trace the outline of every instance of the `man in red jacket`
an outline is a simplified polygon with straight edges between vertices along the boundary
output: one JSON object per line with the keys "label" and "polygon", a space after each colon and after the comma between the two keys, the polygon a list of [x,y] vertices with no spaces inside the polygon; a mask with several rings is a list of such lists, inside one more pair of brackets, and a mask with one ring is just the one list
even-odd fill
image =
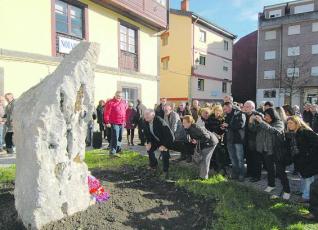
{"label": "man in red jacket", "polygon": [[111,133],[110,154],[118,157],[117,153],[121,152],[121,146],[123,127],[125,125],[126,121],[126,117],[127,103],[123,100],[122,99],[122,93],[121,91],[117,91],[114,98],[107,102],[107,103],[104,110],[104,121],[106,125],[106,126],[111,128]]}

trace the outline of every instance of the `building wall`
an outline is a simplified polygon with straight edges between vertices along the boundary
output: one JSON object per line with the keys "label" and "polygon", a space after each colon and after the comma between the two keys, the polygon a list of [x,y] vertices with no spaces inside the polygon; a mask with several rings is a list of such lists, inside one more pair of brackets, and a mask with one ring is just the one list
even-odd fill
{"label": "building wall", "polygon": [[169,28],[168,45],[164,46],[162,44],[162,40],[161,43],[160,54],[161,58],[169,57],[169,64],[168,70],[163,70],[163,64],[161,61],[160,76],[160,98],[165,97],[169,99],[178,100],[182,100],[186,99],[190,97],[189,92],[189,80],[191,75],[192,59],[191,45],[192,43],[191,28],[192,22],[191,18],[187,16],[183,16],[170,13]]}
{"label": "building wall", "polygon": [[257,46],[258,32],[256,31],[242,38],[234,44],[233,61],[233,76],[232,93],[235,101],[241,102],[245,102],[247,100],[251,100],[255,101],[256,97],[256,87],[257,65]]}
{"label": "building wall", "polygon": [[[193,38],[194,36],[194,60],[198,59],[201,55],[206,56],[206,65],[198,65],[194,71],[191,90],[193,98],[198,98],[208,100],[218,100],[222,99],[226,95],[231,95],[232,68],[233,40],[226,37],[221,34],[210,29],[198,23],[194,23],[193,31],[194,31]],[[197,86],[199,78],[205,78],[205,87],[204,91],[199,91]],[[222,83],[225,79],[228,80],[227,87],[227,93],[222,93]],[[200,41],[200,31],[206,31],[206,42]],[[224,41],[228,41],[228,50],[224,50]],[[229,71],[223,71],[223,66],[227,67]]]}
{"label": "building wall", "polygon": [[[282,78],[286,78],[287,72],[287,68],[296,65],[300,70],[300,80],[297,80],[305,90],[304,95],[300,94],[297,98],[293,97],[293,104],[298,103],[302,104],[307,100],[306,93],[306,88],[318,87],[318,77],[311,76],[311,67],[318,66],[318,55],[312,55],[312,45],[318,44],[318,32],[312,32],[312,23],[318,22],[318,11],[314,12],[310,12],[301,14],[291,15],[284,17],[268,20],[260,18],[258,56],[258,66],[257,89],[267,89],[283,87],[284,89],[284,79],[283,83],[278,79]],[[275,50],[276,52],[276,60],[264,60],[264,51]],[[293,25],[300,25],[300,34],[288,35],[288,28]],[[300,55],[296,56],[288,56],[288,47],[300,47]],[[265,40],[265,31],[276,30],[276,39],[272,40]],[[268,80],[264,78],[264,70],[275,70],[275,79]],[[281,102],[281,105],[289,101],[281,100],[276,99]],[[259,94],[257,99],[258,103],[262,100]],[[283,99],[286,97],[282,94]],[[278,98],[280,94],[276,94]]]}
{"label": "building wall", "polygon": [[[89,41],[94,42],[98,42],[101,46],[100,55],[98,63],[101,67],[100,69],[113,68],[108,74],[96,72],[96,100],[112,97],[117,88],[117,84],[130,83],[132,87],[139,85],[140,93],[144,102],[150,107],[157,102],[158,98],[158,54],[159,56],[157,31],[135,22],[119,14],[87,0],[80,1],[88,5],[88,17]],[[2,0],[0,10],[0,29],[2,27],[0,43],[0,49],[8,50],[18,52],[17,56],[13,55],[0,55],[0,66],[4,71],[4,92],[13,92],[15,96],[19,96],[54,70],[59,61],[46,60],[52,56],[51,24],[51,0],[38,1],[34,0],[20,2],[18,8],[16,1]],[[123,20],[139,28],[139,64],[140,73],[122,74],[118,67],[118,54],[119,20]],[[30,55],[37,56],[30,59]],[[22,53],[24,57],[20,57],[20,53]],[[9,23],[15,26],[8,26]]]}

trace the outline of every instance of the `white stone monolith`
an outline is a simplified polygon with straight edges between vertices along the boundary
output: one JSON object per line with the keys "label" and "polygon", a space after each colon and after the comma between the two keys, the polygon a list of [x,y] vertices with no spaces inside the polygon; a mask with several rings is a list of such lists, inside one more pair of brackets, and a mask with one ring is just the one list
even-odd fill
{"label": "white stone monolith", "polygon": [[[82,42],[66,56],[54,72],[48,76],[37,85],[27,91],[16,101],[13,114],[14,136],[14,142],[16,146],[17,157],[16,162],[15,203],[18,214],[25,226],[29,229],[39,229],[46,224],[83,210],[87,209],[91,201],[87,182],[88,170],[87,165],[83,162],[85,155],[85,140],[87,132],[87,122],[91,119],[94,108],[94,69],[97,62],[99,51],[99,45],[95,43]],[[28,76],[21,76],[23,78]]]}

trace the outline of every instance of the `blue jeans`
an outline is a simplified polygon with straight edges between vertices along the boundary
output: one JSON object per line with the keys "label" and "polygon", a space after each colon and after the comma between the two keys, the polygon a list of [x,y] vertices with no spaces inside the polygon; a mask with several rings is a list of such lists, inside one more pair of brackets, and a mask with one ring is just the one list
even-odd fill
{"label": "blue jeans", "polygon": [[110,154],[115,154],[120,151],[121,151],[122,134],[123,130],[123,125],[119,125],[113,124],[111,126],[111,137],[110,150]]}
{"label": "blue jeans", "polygon": [[313,177],[305,178],[301,178],[301,188],[303,195],[302,193],[302,198],[306,200],[309,200],[310,198],[310,186],[315,180],[315,176],[311,176]]}
{"label": "blue jeans", "polygon": [[234,178],[241,177],[239,178],[244,178],[245,173],[244,158],[244,153],[243,144],[234,144],[228,143],[227,146],[228,150],[232,165],[232,173]]}

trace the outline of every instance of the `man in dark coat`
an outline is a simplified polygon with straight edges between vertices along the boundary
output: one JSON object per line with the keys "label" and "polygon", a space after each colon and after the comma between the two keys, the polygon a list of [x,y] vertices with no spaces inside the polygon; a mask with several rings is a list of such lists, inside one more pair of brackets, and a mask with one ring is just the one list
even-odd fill
{"label": "man in dark coat", "polygon": [[138,121],[137,125],[138,127],[138,135],[141,142],[140,144],[137,145],[144,146],[145,144],[144,126],[144,120],[143,115],[144,117],[144,112],[146,109],[146,108],[142,103],[142,101],[138,99],[137,102],[136,110],[137,112],[136,117]]}
{"label": "man in dark coat", "polygon": [[158,148],[161,153],[162,158],[163,162],[163,170],[165,174],[166,180],[170,176],[168,175],[169,165],[169,159],[170,157],[169,150],[172,146],[174,141],[174,137],[173,133],[166,122],[160,117],[155,115],[155,111],[150,109],[145,111],[144,117],[145,119],[145,135],[147,144],[146,147],[149,157],[149,164],[150,168],[154,169],[158,167],[158,162],[155,155],[155,152]]}
{"label": "man in dark coat", "polygon": [[161,102],[157,107],[155,111],[156,116],[158,116],[162,118],[163,120],[164,118],[164,113],[165,115],[164,110],[164,106],[165,106],[167,102],[167,98],[163,98],[162,97]]}
{"label": "man in dark coat", "polygon": [[223,127],[227,130],[226,135],[227,146],[231,161],[232,165],[232,179],[238,179],[243,182],[245,177],[244,154],[244,149],[243,147],[245,135],[245,128],[246,116],[241,111],[236,108],[234,108],[232,102],[225,102],[223,109],[226,114],[226,118]]}
{"label": "man in dark coat", "polygon": [[261,178],[261,173],[262,172],[257,169],[259,164],[261,164],[262,160],[262,158],[261,154],[256,151],[256,132],[253,130],[249,129],[248,122],[251,116],[253,115],[257,115],[262,116],[262,114],[256,111],[255,108],[255,103],[252,101],[246,101],[244,104],[244,111],[246,115],[245,136],[245,150],[246,154],[247,172],[247,176],[251,178],[250,182],[256,182],[260,180]]}
{"label": "man in dark coat", "polygon": [[99,124],[99,128],[101,133],[104,133],[104,137],[105,139],[107,135],[106,132],[104,121],[104,114],[103,116],[105,103],[102,99],[101,101],[100,99],[99,104],[96,109],[97,119],[97,123]]}

